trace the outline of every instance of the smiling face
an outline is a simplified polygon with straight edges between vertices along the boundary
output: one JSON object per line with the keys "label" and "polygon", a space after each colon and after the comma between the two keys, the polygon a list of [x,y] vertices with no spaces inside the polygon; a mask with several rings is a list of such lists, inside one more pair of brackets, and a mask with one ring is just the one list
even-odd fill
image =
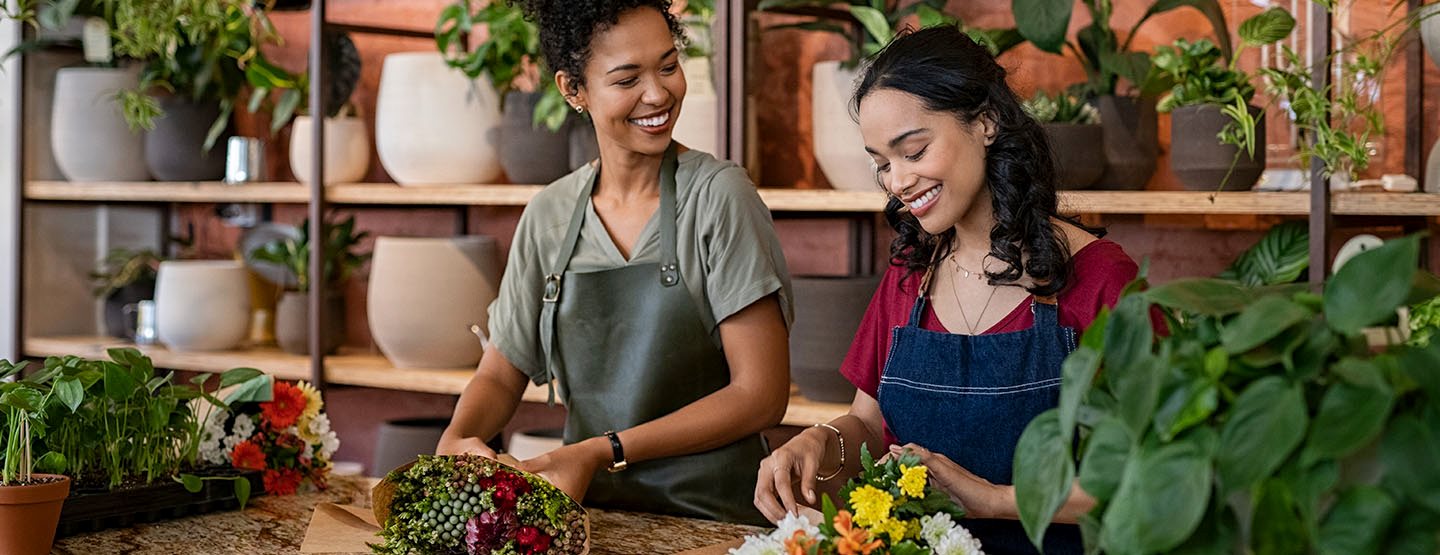
{"label": "smiling face", "polygon": [[[651,8],[636,8],[622,14],[616,24],[596,33],[590,45],[591,55],[584,69],[584,83],[570,102],[590,112],[603,151],[607,142],[628,151],[650,155],[660,155],[667,148],[686,93],[686,85],[675,40],[663,15]],[[569,76],[562,72],[557,75],[562,90],[568,90]]]}
{"label": "smiling face", "polygon": [[995,126],[988,117],[980,117],[968,125],[953,114],[929,110],[918,97],[892,89],[878,89],[866,96],[859,105],[859,122],[866,149],[875,162],[880,183],[889,193],[900,198],[928,233],[938,234],[964,221],[988,196],[986,185],[986,147],[993,141]]}

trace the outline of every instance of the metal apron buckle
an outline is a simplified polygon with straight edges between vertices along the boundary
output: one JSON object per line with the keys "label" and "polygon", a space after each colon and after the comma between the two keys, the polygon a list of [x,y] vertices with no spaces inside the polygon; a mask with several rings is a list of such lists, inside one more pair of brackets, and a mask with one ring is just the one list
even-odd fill
{"label": "metal apron buckle", "polygon": [[551,274],[546,276],[545,281],[545,286],[542,301],[546,303],[554,303],[558,301],[560,293],[562,276],[559,274]]}

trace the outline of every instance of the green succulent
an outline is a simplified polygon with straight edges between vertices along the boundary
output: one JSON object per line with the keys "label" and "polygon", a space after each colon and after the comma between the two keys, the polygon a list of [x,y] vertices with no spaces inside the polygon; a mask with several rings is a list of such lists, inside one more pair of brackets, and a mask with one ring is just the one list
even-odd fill
{"label": "green succulent", "polygon": [[1053,123],[1086,125],[1100,123],[1100,118],[1098,110],[1078,97],[1068,92],[1058,93],[1052,96],[1044,91],[1038,91],[1035,96],[1025,102],[1023,106],[1026,112],[1039,123]]}

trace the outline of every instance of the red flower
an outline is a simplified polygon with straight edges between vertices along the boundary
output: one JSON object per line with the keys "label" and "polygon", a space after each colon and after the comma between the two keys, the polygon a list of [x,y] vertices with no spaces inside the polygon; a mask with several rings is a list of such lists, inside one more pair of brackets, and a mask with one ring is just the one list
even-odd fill
{"label": "red flower", "polygon": [[266,467],[266,458],[264,453],[259,446],[251,441],[247,440],[236,445],[232,452],[231,457],[232,465],[236,468],[254,470],[264,470]]}
{"label": "red flower", "polygon": [[528,553],[542,553],[549,549],[552,538],[539,530],[538,528],[530,526],[524,526],[519,529],[516,534],[516,540],[523,552]]}
{"label": "red flower", "polygon": [[272,430],[280,430],[294,425],[305,409],[307,401],[303,391],[287,382],[275,381],[273,388],[272,401],[260,403],[262,419]]}
{"label": "red flower", "polygon": [[263,476],[264,488],[265,492],[272,495],[288,495],[295,494],[304,477],[298,470],[292,469],[267,470]]}

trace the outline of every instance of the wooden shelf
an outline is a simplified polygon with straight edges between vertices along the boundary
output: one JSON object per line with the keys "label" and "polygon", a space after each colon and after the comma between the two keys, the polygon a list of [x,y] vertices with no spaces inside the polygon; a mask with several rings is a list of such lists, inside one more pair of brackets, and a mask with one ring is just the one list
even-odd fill
{"label": "wooden shelf", "polygon": [[[112,337],[81,336],[77,337],[43,337],[27,338],[22,348],[26,356],[35,357],[74,355],[94,359],[108,358],[107,349],[121,347],[135,347],[151,358],[157,368],[202,372],[221,372],[238,367],[252,367],[284,380],[307,380],[311,378],[308,357],[286,353],[273,348],[261,348],[219,352],[189,353],[176,352],[159,345],[137,346]],[[474,373],[474,369],[411,369],[397,368],[381,355],[343,353],[326,358],[326,382],[332,384],[402,391],[457,395],[463,391]],[[846,413],[849,405],[809,401],[792,391],[792,398],[782,424],[804,426],[828,421]],[[526,402],[546,403],[548,399],[548,388],[530,384],[522,398]]]}
{"label": "wooden shelf", "polygon": [[[1060,193],[1061,212],[1073,214],[1210,214],[1307,215],[1309,210],[1308,193],[1300,192],[1068,191]],[[47,181],[27,182],[24,195],[30,200],[101,202],[205,202],[306,203],[309,199],[308,188],[298,183],[256,183],[248,184],[149,182],[78,183]],[[378,183],[337,184],[327,187],[327,199],[334,204],[391,206],[422,205],[490,206],[524,206],[544,186],[536,185],[444,185],[412,187]],[[759,195],[774,212],[858,213],[880,212],[886,203],[882,192],[760,188]],[[1440,216],[1440,195],[1375,192],[1346,192],[1333,195],[1333,212],[1338,215],[1403,216]]]}

